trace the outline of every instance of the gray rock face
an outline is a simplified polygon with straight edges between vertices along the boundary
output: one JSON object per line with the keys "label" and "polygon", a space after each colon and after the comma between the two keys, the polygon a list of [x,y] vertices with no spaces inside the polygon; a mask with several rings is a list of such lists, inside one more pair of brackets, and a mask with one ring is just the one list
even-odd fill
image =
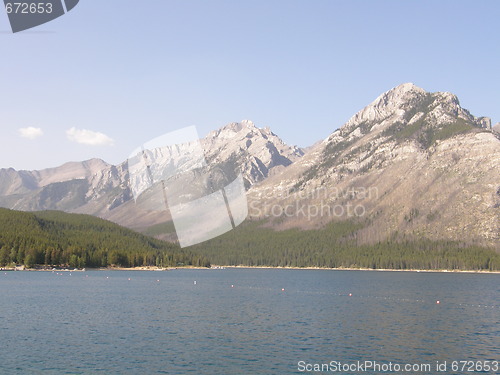
{"label": "gray rock face", "polygon": [[[360,231],[358,240],[366,243],[381,241],[392,236],[439,238],[458,240],[473,240],[498,246],[500,242],[500,196],[496,193],[500,187],[500,142],[490,129],[491,119],[474,116],[461,107],[457,97],[449,93],[428,93],[412,84],[403,84],[381,95],[373,102],[353,116],[350,120],[279,175],[271,177],[249,189],[249,199],[253,208],[250,212],[255,218],[274,217],[270,209],[277,206],[291,208],[275,220],[275,225],[281,228],[297,227],[314,228],[336,220],[365,220],[366,227]],[[322,208],[339,208],[337,212],[308,216],[295,207],[298,200],[315,212]],[[358,212],[363,215],[348,214],[347,209],[359,206]]]}
{"label": "gray rock face", "polygon": [[[444,92],[430,93],[408,82],[389,90],[353,116],[345,125],[306,150],[287,145],[268,128],[258,128],[250,121],[229,124],[208,134],[201,142],[209,168],[217,168],[229,175],[242,171],[248,192],[250,217],[259,219],[268,218],[267,224],[276,228],[318,228],[332,221],[354,220],[364,224],[357,234],[358,243],[371,243],[391,238],[417,238],[448,239],[500,246],[500,180],[500,122],[492,126],[488,117],[476,117],[463,108],[455,95]],[[169,213],[143,210],[135,204],[128,183],[128,167],[126,162],[116,166],[94,159],[80,163],[69,163],[60,167],[39,171],[0,170],[0,206],[23,210],[57,209],[93,214],[135,229],[143,229],[169,220]]]}
{"label": "gray rock face", "polygon": [[[87,161],[67,163],[59,167],[36,171],[17,171],[13,169],[0,169],[0,206],[21,210],[35,210],[56,209],[74,212],[83,212],[106,217],[110,216],[112,211],[133,199],[129,186],[128,162],[115,166],[98,159],[92,159]],[[276,168],[288,166],[303,155],[303,151],[299,148],[287,145],[268,128],[259,129],[250,121],[243,121],[239,123],[232,123],[212,132],[201,141],[208,165],[226,170],[230,175],[242,171],[247,187],[266,178]],[[165,155],[165,161],[167,164],[173,155]],[[124,211],[123,216],[130,216]]]}
{"label": "gray rock face", "polygon": [[303,150],[295,146],[286,145],[282,140],[267,127],[262,129],[256,127],[251,121],[244,120],[239,123],[231,123],[220,129],[209,133],[201,142],[204,149],[206,158],[209,164],[218,165],[227,165],[229,161],[239,170],[241,170],[247,186],[248,187],[267,178],[274,168],[278,167],[286,167],[303,156],[304,154]]}

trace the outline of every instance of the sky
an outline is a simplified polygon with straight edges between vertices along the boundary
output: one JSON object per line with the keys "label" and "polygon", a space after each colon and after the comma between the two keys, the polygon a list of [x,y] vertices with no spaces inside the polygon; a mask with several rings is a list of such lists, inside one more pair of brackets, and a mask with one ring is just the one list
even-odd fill
{"label": "sky", "polygon": [[82,0],[75,8],[55,21],[13,35],[6,13],[0,10],[0,167],[31,170],[58,166],[69,161],[81,161],[96,157],[113,164],[125,161],[132,150],[151,139],[186,126],[196,125],[201,136],[228,123],[248,119],[260,127],[268,126],[287,143],[305,147],[325,138],[382,93],[402,83],[412,82],[430,92],[448,91],[458,95],[462,106],[475,115],[492,117],[493,123],[500,121],[500,1],[441,1],[273,0],[141,0]]}

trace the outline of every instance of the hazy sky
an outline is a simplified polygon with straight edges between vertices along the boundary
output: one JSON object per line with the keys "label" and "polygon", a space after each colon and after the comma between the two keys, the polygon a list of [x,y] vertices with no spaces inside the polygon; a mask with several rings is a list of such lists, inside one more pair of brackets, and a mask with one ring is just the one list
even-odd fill
{"label": "hazy sky", "polygon": [[118,163],[126,159],[130,151],[150,139],[185,126],[196,125],[201,136],[230,122],[250,119],[259,127],[268,126],[288,143],[308,146],[327,136],[380,94],[401,83],[412,82],[429,91],[450,91],[458,95],[462,105],[477,116],[490,116],[494,122],[500,121],[500,1],[356,1],[198,0],[81,0],[79,5],[70,12],[56,20],[29,31],[12,35],[6,13],[0,9],[0,168],[38,169],[60,165],[65,162],[99,157],[111,163]]}

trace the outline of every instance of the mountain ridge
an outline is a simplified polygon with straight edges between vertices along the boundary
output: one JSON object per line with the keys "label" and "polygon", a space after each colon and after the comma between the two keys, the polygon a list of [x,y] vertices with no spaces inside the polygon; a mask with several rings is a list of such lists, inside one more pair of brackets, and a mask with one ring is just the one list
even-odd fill
{"label": "mountain ridge", "polygon": [[[259,220],[269,214],[262,206],[286,206],[297,199],[297,194],[308,197],[299,199],[311,207],[322,203],[344,207],[352,203],[361,204],[366,215],[361,218],[372,223],[355,233],[360,243],[372,243],[395,237],[465,240],[499,247],[500,237],[499,229],[500,185],[497,178],[500,161],[500,143],[498,134],[488,117],[476,117],[461,106],[457,96],[447,92],[430,93],[411,83],[404,83],[385,92],[355,114],[344,125],[306,150],[287,145],[268,128],[258,128],[249,120],[231,123],[211,132],[200,141],[208,164],[230,173],[243,172],[250,207],[250,219]],[[135,204],[127,184],[128,174],[126,162],[116,166],[92,159],[85,165],[56,178],[52,170],[37,172],[1,170],[0,182],[0,205],[18,209],[33,210],[51,208],[96,215],[142,231],[170,220],[169,211],[155,212],[142,209]],[[293,228],[310,229],[322,227],[331,222],[346,220],[345,216],[298,217],[296,208],[292,215],[271,216],[268,225],[278,230]],[[359,190],[377,189],[377,196],[358,201],[344,192],[349,191],[359,197]],[[340,196],[321,198],[313,196],[317,189],[343,192]],[[159,236],[175,241],[175,233],[165,232]]]}
{"label": "mountain ridge", "polygon": [[[249,197],[256,209],[254,219],[261,219],[269,215],[262,206],[287,205],[302,196],[312,196],[307,199],[300,199],[313,207],[325,202],[331,205],[361,203],[372,225],[358,232],[361,243],[372,243],[396,236],[405,236],[472,241],[476,240],[499,247],[500,234],[498,226],[500,198],[498,177],[498,166],[500,162],[500,142],[491,129],[491,119],[484,117],[475,117],[461,107],[456,96],[449,93],[428,93],[412,84],[403,84],[384,93],[360,111],[280,175],[271,177],[251,188]],[[274,226],[283,229],[295,227],[310,229],[325,225],[328,221],[343,220],[347,217],[319,217],[314,220],[299,220],[293,212],[289,217],[274,218]],[[314,197],[315,190],[342,191],[366,190],[370,188],[377,189],[379,195],[359,201],[338,196],[333,199],[319,199]],[[462,234],[463,230],[470,231],[465,238]],[[264,196],[274,197],[262,202]]]}
{"label": "mountain ridge", "polygon": [[[82,162],[68,162],[58,167],[32,171],[8,169],[0,169],[0,206],[13,209],[32,211],[51,209],[90,214],[106,218],[114,215],[111,211],[134,199],[127,183],[129,179],[127,160],[115,166],[98,159],[90,159]],[[242,173],[247,188],[256,182],[266,178],[280,168],[285,168],[303,155],[303,150],[296,146],[288,146],[268,128],[259,129],[252,121],[244,120],[239,123],[230,123],[210,133],[199,141],[204,150],[207,163],[216,165],[231,175],[237,170]]]}

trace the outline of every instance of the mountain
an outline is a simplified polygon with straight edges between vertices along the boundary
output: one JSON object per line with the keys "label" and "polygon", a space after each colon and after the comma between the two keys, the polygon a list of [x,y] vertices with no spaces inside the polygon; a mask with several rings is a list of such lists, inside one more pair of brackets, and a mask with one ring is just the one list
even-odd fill
{"label": "mountain", "polygon": [[185,265],[208,266],[209,262],[204,258],[190,252],[181,250],[175,245],[139,234],[110,222],[88,215],[71,214],[55,211],[48,211],[31,213],[0,209],[0,267],[15,264],[23,264],[30,266],[41,264],[48,266],[90,267],[122,266],[126,267],[139,266],[172,266]]}
{"label": "mountain", "polygon": [[[313,148],[303,157],[280,174],[269,178],[249,190],[250,214],[255,219],[269,218],[272,227],[281,229],[294,228],[309,229],[323,227],[328,223],[349,220],[363,221],[364,225],[355,234],[359,244],[375,243],[391,238],[410,239],[447,239],[470,243],[479,243],[499,248],[500,240],[500,168],[500,141],[492,130],[490,118],[473,116],[461,106],[456,95],[444,92],[429,93],[410,82],[389,90],[356,114],[345,124]],[[313,216],[304,214],[303,206],[312,211]],[[278,207],[289,209],[286,213]]]}
{"label": "mountain", "polygon": [[298,147],[286,145],[282,140],[267,127],[261,129],[256,127],[252,121],[244,120],[239,123],[231,123],[220,129],[210,133],[201,141],[208,164],[218,166],[232,164],[237,171],[242,173],[247,188],[258,182],[262,181],[269,176],[277,173],[290,165],[304,155],[304,151]]}
{"label": "mountain", "polygon": [[[152,211],[135,204],[129,185],[128,161],[115,166],[98,159],[93,159],[88,161],[67,163],[59,167],[36,171],[17,171],[13,169],[0,169],[0,207],[26,211],[57,210],[95,215],[135,229],[142,229],[170,219],[169,211]],[[293,163],[304,154],[302,149],[287,145],[268,128],[260,129],[250,121],[244,120],[239,123],[232,123],[210,133],[200,141],[208,165],[213,169],[221,169],[230,177],[241,172],[247,188]]]}
{"label": "mountain", "polygon": [[[124,177],[126,173],[122,165],[118,166],[112,166],[99,159],[94,159],[82,162],[69,162],[59,167],[46,169],[38,171],[17,171],[13,169],[0,169],[0,206],[13,209],[29,211],[53,209],[72,211],[90,202],[109,196],[110,191],[113,191],[112,197],[115,201],[119,199],[126,199],[128,187]],[[117,194],[116,189],[120,190],[121,195]]]}
{"label": "mountain", "polygon": [[[430,93],[410,83],[404,83],[382,94],[326,138],[305,150],[287,145],[268,128],[258,128],[250,121],[229,124],[209,134],[200,141],[210,171],[220,170],[230,177],[242,172],[249,201],[249,220],[274,230],[320,230],[334,224],[353,223],[356,230],[348,234],[360,246],[390,241],[448,241],[500,248],[500,184],[498,180],[500,160],[500,143],[497,123],[493,128],[489,118],[475,116],[461,106],[457,96],[446,92]],[[0,206],[27,211],[54,209],[95,215],[164,239],[175,241],[176,237],[168,211],[152,211],[135,202],[128,184],[129,175],[127,162],[114,166],[95,159],[80,163],[69,163],[60,167],[39,171],[0,170]]]}
{"label": "mountain", "polygon": [[[460,105],[457,96],[444,92],[430,93],[412,84],[404,84],[385,92],[329,136],[309,149],[305,155],[280,173],[252,186],[248,191],[249,219],[235,230],[193,247],[217,264],[235,264],[265,266],[326,267],[389,269],[500,270],[500,139],[489,118],[474,116]],[[152,228],[156,234],[173,229],[160,225]]]}
{"label": "mountain", "polygon": [[0,196],[20,195],[32,192],[38,188],[42,188],[54,183],[59,183],[74,180],[85,179],[89,178],[100,171],[109,167],[109,165],[103,161],[98,159],[94,159],[84,162],[69,162],[59,167],[46,169],[38,171],[17,171],[12,168],[8,169],[0,169]]}

